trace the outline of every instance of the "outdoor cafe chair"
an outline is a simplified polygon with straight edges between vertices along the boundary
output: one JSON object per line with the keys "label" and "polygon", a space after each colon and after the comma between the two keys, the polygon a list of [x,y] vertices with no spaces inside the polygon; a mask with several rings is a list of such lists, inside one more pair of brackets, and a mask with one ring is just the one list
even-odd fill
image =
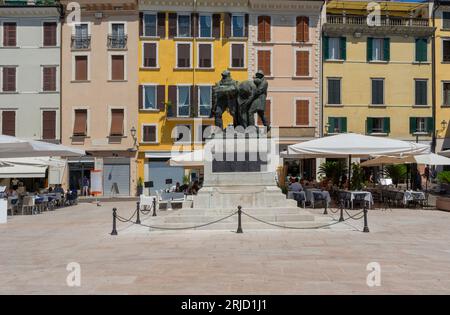
{"label": "outdoor cafe chair", "polygon": [[34,197],[29,195],[27,195],[23,197],[21,211],[22,211],[22,215],[24,215],[24,213],[28,212],[27,210],[31,211],[30,212],[30,214],[34,214],[36,207]]}
{"label": "outdoor cafe chair", "polygon": [[7,211],[10,211],[12,217],[14,214],[14,212],[18,210],[19,199],[14,197],[8,197],[7,200]]}

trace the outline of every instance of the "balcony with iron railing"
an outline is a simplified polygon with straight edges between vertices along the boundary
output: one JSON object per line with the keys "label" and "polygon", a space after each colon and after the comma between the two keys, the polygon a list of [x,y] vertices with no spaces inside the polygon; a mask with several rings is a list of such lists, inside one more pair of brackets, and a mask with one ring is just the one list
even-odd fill
{"label": "balcony with iron railing", "polygon": [[127,35],[123,35],[109,34],[108,37],[108,41],[107,43],[108,49],[127,49]]}
{"label": "balcony with iron railing", "polygon": [[[429,27],[429,20],[424,18],[402,17],[396,17],[385,15],[380,17],[380,24],[376,26],[400,26],[423,27]],[[326,23],[333,24],[339,24],[362,25],[368,25],[367,20],[367,16],[361,15],[348,15],[344,14],[340,15],[336,14],[329,14],[326,19]],[[372,23],[376,23],[375,19]]]}
{"label": "balcony with iron railing", "polygon": [[91,47],[91,36],[89,35],[80,36],[78,35],[73,35],[71,39],[71,46],[73,50],[89,50]]}

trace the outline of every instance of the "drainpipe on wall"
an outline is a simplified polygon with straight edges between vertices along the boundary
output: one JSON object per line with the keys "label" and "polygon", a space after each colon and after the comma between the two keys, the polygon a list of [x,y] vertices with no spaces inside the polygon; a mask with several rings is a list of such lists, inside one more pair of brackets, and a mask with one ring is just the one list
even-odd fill
{"label": "drainpipe on wall", "polygon": [[[319,20],[320,33],[319,42],[320,67],[319,80],[319,108],[320,112],[319,127],[319,137],[322,138],[324,134],[323,126],[324,126],[323,120],[324,118],[323,94],[323,61],[322,40],[323,36],[322,31],[322,11],[325,7],[326,9],[326,4],[327,0],[323,1],[320,9]],[[325,14],[326,16],[326,11]]]}
{"label": "drainpipe on wall", "polygon": [[60,16],[60,44],[60,53],[59,74],[59,96],[60,100],[59,111],[59,142],[62,143],[62,105],[63,107],[62,100],[62,73],[63,64],[62,60],[63,56],[62,52],[63,42],[63,28],[65,13],[64,7],[62,3],[59,3],[58,12],[59,10]]}
{"label": "drainpipe on wall", "polygon": [[434,126],[432,136],[432,141],[431,150],[434,154],[436,151],[437,138],[436,131],[436,40],[435,19],[436,11],[440,5],[439,1],[435,1],[433,6],[432,15],[432,24],[433,28],[432,43],[432,115]]}

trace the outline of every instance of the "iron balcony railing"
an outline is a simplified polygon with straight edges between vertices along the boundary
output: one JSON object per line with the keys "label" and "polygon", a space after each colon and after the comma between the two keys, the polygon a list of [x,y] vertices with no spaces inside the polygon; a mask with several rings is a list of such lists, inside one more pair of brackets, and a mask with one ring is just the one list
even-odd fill
{"label": "iron balcony railing", "polygon": [[126,49],[127,47],[127,35],[114,35],[110,34],[109,36],[108,34],[108,48],[111,49]]}
{"label": "iron balcony railing", "polygon": [[91,43],[91,36],[81,36],[76,35],[72,36],[72,45],[71,43],[72,49],[82,49],[80,50],[86,49],[90,49]]}
{"label": "iron balcony railing", "polygon": [[[421,18],[396,17],[386,16],[381,16],[380,22],[380,26],[401,26],[424,27],[429,27],[429,20]],[[327,15],[326,23],[333,24],[340,24],[363,25],[367,25],[367,16],[349,15]]]}

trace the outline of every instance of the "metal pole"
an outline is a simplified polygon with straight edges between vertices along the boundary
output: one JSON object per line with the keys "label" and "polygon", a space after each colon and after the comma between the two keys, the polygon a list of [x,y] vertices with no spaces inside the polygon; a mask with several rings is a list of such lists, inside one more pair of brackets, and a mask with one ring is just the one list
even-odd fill
{"label": "metal pole", "polygon": [[340,215],[339,222],[343,222],[344,220],[343,214],[343,210],[344,206],[343,207],[344,201],[345,200],[341,199],[340,204]]}
{"label": "metal pole", "polygon": [[140,203],[139,201],[135,204],[137,204],[136,209],[137,216],[135,224],[141,224],[140,215]]}
{"label": "metal pole", "polygon": [[115,208],[113,208],[113,226],[112,230],[111,235],[115,236],[118,235],[116,227],[116,217],[117,213],[116,215],[117,209]]}
{"label": "metal pole", "polygon": [[363,208],[364,214],[364,227],[363,232],[368,233],[369,231],[367,219],[367,215],[368,211],[365,205],[364,206],[364,210]]}
{"label": "metal pole", "polygon": [[238,206],[238,226],[236,234],[237,233],[243,233],[241,221],[242,209],[242,207],[240,206]]}
{"label": "metal pole", "polygon": [[157,216],[156,211],[156,197],[154,197],[153,200],[153,215],[152,215],[153,217]]}

